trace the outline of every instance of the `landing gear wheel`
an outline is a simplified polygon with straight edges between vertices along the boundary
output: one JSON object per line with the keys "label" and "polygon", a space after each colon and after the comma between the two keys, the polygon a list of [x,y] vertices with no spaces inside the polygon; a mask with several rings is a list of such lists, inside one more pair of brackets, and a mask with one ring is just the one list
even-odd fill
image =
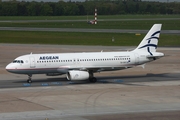
{"label": "landing gear wheel", "polygon": [[27,83],[32,83],[32,81],[33,80],[29,79],[28,78]]}
{"label": "landing gear wheel", "polygon": [[93,77],[88,80],[92,83],[98,82],[96,81],[98,80],[94,77]]}

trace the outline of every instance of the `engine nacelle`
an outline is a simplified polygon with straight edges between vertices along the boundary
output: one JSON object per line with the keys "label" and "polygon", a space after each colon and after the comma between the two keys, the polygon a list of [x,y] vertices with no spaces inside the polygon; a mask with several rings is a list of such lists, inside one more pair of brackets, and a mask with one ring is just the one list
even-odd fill
{"label": "engine nacelle", "polygon": [[88,72],[87,71],[83,71],[74,70],[70,71],[67,73],[67,79],[70,80],[84,80],[89,79],[89,75],[90,76]]}

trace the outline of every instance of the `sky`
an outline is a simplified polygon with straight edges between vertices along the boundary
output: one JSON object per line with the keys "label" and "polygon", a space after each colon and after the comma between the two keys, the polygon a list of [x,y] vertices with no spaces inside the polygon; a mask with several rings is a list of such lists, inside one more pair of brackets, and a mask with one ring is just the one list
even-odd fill
{"label": "sky", "polygon": [[[16,0],[19,1],[33,1],[42,2],[40,1],[47,2],[58,2],[60,0]],[[154,1],[165,2],[169,1],[167,2],[180,2],[180,0],[141,0],[144,1]],[[70,0],[73,1],[86,1],[84,0]],[[8,0],[1,0],[4,1],[10,1]],[[66,1],[70,1],[68,0],[63,0]]]}

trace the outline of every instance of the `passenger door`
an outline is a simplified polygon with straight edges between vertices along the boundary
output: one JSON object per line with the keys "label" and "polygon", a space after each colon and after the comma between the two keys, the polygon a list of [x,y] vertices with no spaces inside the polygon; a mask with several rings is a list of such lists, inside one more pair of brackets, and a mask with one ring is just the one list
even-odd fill
{"label": "passenger door", "polygon": [[35,59],[32,55],[30,58],[30,68],[35,68],[36,67],[35,64]]}

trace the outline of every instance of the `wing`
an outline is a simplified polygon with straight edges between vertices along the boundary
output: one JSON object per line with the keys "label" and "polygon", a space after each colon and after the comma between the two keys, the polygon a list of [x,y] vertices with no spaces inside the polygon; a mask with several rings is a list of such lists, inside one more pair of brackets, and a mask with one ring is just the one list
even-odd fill
{"label": "wing", "polygon": [[88,71],[92,71],[93,73],[97,72],[106,71],[112,71],[121,70],[131,68],[134,66],[129,66],[115,67],[100,66],[95,67],[97,66],[88,67],[90,66],[82,67],[76,67],[66,66],[62,66],[58,68],[58,72],[66,74],[68,71],[73,70]]}

